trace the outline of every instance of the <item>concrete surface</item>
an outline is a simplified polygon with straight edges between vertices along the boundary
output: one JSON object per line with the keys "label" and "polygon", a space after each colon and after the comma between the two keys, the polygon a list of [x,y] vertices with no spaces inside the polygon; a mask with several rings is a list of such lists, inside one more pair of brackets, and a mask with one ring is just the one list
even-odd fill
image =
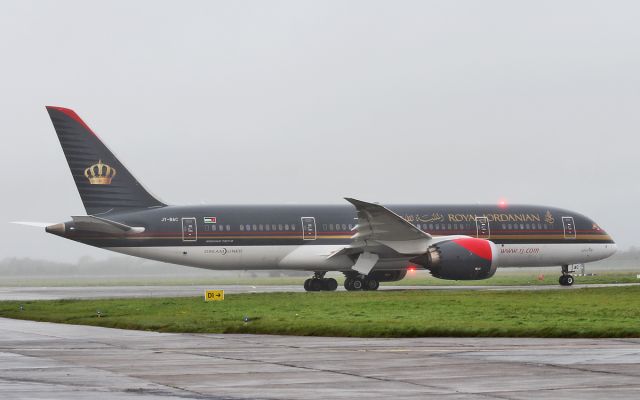
{"label": "concrete surface", "polygon": [[390,398],[436,399],[636,399],[640,391],[640,339],[542,339],[448,338],[388,339],[330,338],[241,335],[169,334],[0,319],[0,398],[8,399],[330,399]]}
{"label": "concrete surface", "polygon": [[[224,289],[226,293],[277,292],[304,292],[302,285],[263,285],[259,286],[243,285],[223,285],[189,286],[119,286],[71,287],[0,287],[0,300],[46,300],[69,299],[114,298],[149,297],[179,297],[202,296],[205,289]],[[559,285],[529,286],[381,286],[379,290],[571,290],[589,287],[632,286],[640,283],[632,283],[628,284],[577,284],[570,287],[563,287]],[[337,290],[345,290],[341,287]]]}

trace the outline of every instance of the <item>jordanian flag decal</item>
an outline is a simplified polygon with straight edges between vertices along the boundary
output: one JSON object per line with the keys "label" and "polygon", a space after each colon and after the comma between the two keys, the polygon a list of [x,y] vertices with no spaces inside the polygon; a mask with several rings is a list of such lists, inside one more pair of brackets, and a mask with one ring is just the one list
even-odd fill
{"label": "jordanian flag decal", "polygon": [[208,224],[212,224],[217,222],[216,219],[216,217],[204,217],[204,223]]}

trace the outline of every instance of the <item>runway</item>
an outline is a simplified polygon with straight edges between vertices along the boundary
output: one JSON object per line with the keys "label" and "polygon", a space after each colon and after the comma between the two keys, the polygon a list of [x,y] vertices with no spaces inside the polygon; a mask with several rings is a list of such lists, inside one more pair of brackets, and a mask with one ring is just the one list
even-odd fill
{"label": "runway", "polygon": [[[23,301],[32,300],[84,299],[113,298],[158,297],[179,297],[202,296],[206,289],[223,289],[227,294],[242,293],[287,292],[304,292],[302,285],[223,285],[191,286],[184,285],[180,286],[86,286],[54,287],[0,287],[0,301],[7,300]],[[589,287],[604,287],[640,285],[640,283],[632,283],[630,284],[577,284],[570,287],[563,287],[559,285],[519,286],[394,286],[380,286],[380,290],[515,290],[572,290]],[[345,290],[341,286],[338,290]]]}
{"label": "runway", "polygon": [[431,398],[440,399],[615,399],[637,398],[640,389],[640,339],[552,339],[443,338],[393,339],[324,338],[253,335],[171,334],[0,319],[0,394],[7,399],[293,399]]}

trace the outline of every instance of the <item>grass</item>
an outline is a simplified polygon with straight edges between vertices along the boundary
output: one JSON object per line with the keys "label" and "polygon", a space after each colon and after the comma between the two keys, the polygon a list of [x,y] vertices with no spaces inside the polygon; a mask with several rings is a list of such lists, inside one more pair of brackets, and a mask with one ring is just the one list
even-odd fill
{"label": "grass", "polygon": [[[228,295],[223,302],[204,302],[202,298],[166,298],[0,302],[0,317],[166,332],[219,333],[248,333],[329,336],[379,337],[465,336],[520,337],[640,337],[640,286],[543,291],[411,291],[287,293],[263,293]],[[244,316],[249,316],[249,322],[242,321]]]}

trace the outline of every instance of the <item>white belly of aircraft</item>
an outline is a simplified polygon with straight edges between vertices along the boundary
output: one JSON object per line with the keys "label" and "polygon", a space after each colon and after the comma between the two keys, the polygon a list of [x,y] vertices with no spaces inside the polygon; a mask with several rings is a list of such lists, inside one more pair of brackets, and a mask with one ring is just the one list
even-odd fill
{"label": "white belly of aircraft", "polygon": [[560,244],[513,244],[497,245],[498,254],[497,258],[499,267],[530,267],[553,266],[568,264],[587,263],[603,259],[608,257],[615,253],[616,248],[616,244],[596,244],[574,243],[562,243]]}
{"label": "white belly of aircraft", "polygon": [[[352,268],[353,261],[346,256],[328,258],[330,254],[341,249],[344,245],[306,245],[302,246],[182,246],[160,247],[116,247],[108,249],[116,252],[144,258],[183,265],[208,269],[226,270],[292,269],[297,270],[344,270]],[[615,252],[615,244],[596,244],[564,243],[562,244],[513,244],[497,245],[497,263],[499,267],[529,267],[556,266],[567,264],[586,263],[606,258]],[[380,260],[375,268],[401,268],[407,265],[407,260],[394,260],[386,262]]]}

